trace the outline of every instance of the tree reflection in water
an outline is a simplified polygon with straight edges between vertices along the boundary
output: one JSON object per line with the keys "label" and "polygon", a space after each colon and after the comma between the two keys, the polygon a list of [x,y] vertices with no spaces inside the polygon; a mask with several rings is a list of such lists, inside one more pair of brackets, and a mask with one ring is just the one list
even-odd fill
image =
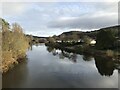
{"label": "tree reflection in water", "polygon": [[53,47],[49,47],[48,45],[47,50],[49,52],[51,52],[55,49]]}
{"label": "tree reflection in water", "polygon": [[98,70],[101,75],[110,76],[112,75],[115,68],[114,62],[111,60],[100,57],[95,57],[95,63]]}
{"label": "tree reflection in water", "polygon": [[83,56],[83,60],[86,61],[90,61],[94,59],[94,57],[90,55],[86,55],[88,54],[84,55]]}
{"label": "tree reflection in water", "polygon": [[[24,62],[22,62],[18,65],[14,67],[16,68],[14,68],[3,75],[2,80],[2,87],[5,88],[3,87],[12,88],[14,87],[15,88],[22,86],[20,85],[24,85],[23,81],[24,82],[27,78],[28,74],[28,69],[27,65],[28,59],[26,56],[23,61]],[[10,74],[7,74],[8,73]]]}
{"label": "tree reflection in water", "polygon": [[73,53],[70,53],[63,50],[59,50],[52,47],[49,47],[48,45],[47,50],[47,51],[51,53],[52,51],[53,56],[57,56],[58,55],[60,59],[68,58],[70,60],[75,63],[76,61],[77,63],[77,54]]}
{"label": "tree reflection in water", "polygon": [[[86,56],[84,53],[83,58],[83,60],[86,61],[90,61],[95,60],[95,64],[97,69],[99,70],[97,71],[101,74],[100,75],[104,76],[103,75],[107,76],[111,76],[113,73],[113,72],[116,68],[115,69],[115,65],[114,61],[107,59],[106,59],[102,57],[94,57],[86,54]],[[59,50],[51,47],[47,47],[47,51],[51,53],[51,51],[54,56],[58,56],[60,59],[64,59],[67,58],[71,61],[75,63],[77,63],[77,55],[79,54],[71,53],[67,52],[63,50]]]}
{"label": "tree reflection in water", "polygon": [[29,50],[33,51],[32,50],[33,46],[36,46],[37,47],[41,45],[44,45],[44,43],[29,43],[28,51]]}
{"label": "tree reflection in water", "polygon": [[59,52],[55,52],[57,53],[56,56],[58,54],[60,59],[68,58],[70,60],[75,63],[77,62],[77,54],[73,53],[66,52],[62,50],[61,50],[60,54]]}

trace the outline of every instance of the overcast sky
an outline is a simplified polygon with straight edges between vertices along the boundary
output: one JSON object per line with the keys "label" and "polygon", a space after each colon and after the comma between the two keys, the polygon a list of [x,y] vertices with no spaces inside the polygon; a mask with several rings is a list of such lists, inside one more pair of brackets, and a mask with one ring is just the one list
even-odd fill
{"label": "overcast sky", "polygon": [[61,34],[63,32],[77,30],[82,31],[86,31],[95,30],[100,28],[105,27],[116,25],[118,24],[118,3],[116,2],[43,2],[22,2],[24,3],[17,2],[12,3],[14,2],[5,3],[5,1],[2,5],[2,18],[6,19],[10,24],[14,23],[15,22],[19,23],[23,28],[25,33],[27,34],[31,34],[41,36],[49,36]]}

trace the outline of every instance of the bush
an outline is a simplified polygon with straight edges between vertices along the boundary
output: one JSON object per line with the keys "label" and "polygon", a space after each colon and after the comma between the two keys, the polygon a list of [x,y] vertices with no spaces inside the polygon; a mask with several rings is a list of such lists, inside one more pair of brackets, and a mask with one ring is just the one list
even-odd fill
{"label": "bush", "polygon": [[114,52],[111,50],[107,50],[106,53],[107,56],[112,57],[114,56]]}
{"label": "bush", "polygon": [[13,65],[19,63],[13,58],[12,53],[12,52],[7,51],[3,51],[2,54],[2,68],[3,72],[7,72],[12,66],[13,68]]}
{"label": "bush", "polygon": [[7,27],[9,27],[8,25],[10,24],[3,24],[7,22],[5,21],[4,21],[2,25],[2,31],[0,32],[2,35],[2,65],[0,65],[0,69],[4,70],[2,71],[4,72],[8,71],[9,68],[13,67],[13,64],[18,63],[17,61],[19,58],[23,58],[24,57],[29,46],[29,42],[28,39],[24,34],[21,27],[17,23],[13,24],[12,29]]}

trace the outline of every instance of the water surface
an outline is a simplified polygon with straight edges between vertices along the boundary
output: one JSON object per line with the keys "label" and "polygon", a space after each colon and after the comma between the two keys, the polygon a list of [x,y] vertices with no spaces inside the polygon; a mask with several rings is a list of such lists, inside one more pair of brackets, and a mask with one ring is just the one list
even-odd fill
{"label": "water surface", "polygon": [[3,88],[118,88],[118,71],[119,70],[115,69],[114,64],[112,61],[103,59],[103,58],[98,57],[94,57],[87,55],[80,55],[63,51],[58,50],[48,47],[47,47],[44,45],[39,45],[37,46],[33,45],[31,51],[30,49],[27,53],[27,60],[26,60],[23,62],[22,62],[10,71],[3,75]]}

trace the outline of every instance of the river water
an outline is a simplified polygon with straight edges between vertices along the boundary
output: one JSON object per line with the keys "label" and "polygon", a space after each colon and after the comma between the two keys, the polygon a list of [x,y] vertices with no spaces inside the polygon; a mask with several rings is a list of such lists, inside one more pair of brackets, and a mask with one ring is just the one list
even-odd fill
{"label": "river water", "polygon": [[98,57],[94,57],[87,55],[82,55],[76,54],[54,49],[49,47],[46,47],[44,44],[36,46],[34,44],[31,49],[27,52],[27,56],[26,60],[25,60],[18,65],[14,66],[16,67],[14,68],[5,74],[4,73],[2,83],[3,88],[118,88],[118,71],[115,67],[113,62],[109,60],[106,60],[102,58]]}

